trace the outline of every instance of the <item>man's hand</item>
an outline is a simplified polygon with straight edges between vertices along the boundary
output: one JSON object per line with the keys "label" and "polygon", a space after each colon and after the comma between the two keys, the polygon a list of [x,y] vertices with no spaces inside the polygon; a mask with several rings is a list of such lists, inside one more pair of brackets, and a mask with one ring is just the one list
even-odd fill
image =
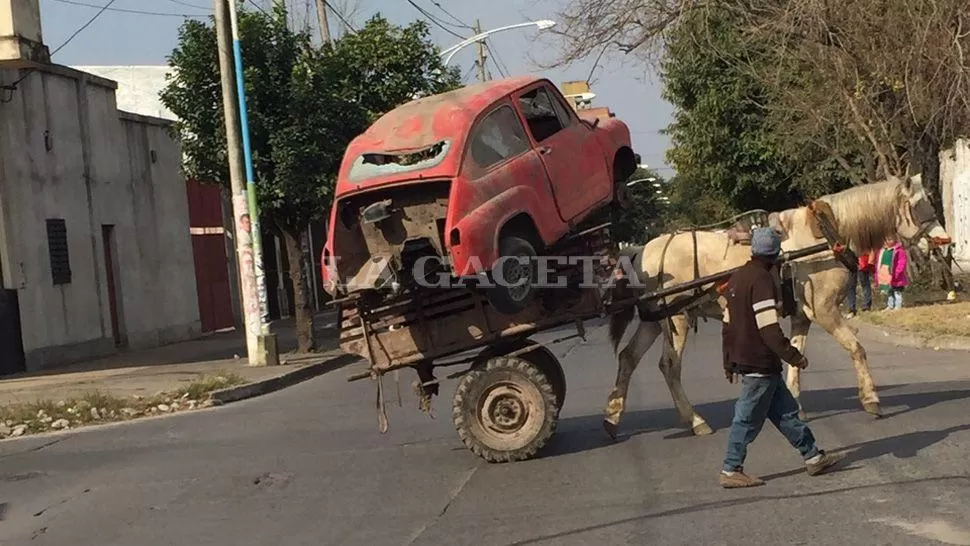
{"label": "man's hand", "polygon": [[734,371],[730,370],[725,370],[725,377],[728,381],[728,382],[732,384],[736,382],[737,375]]}
{"label": "man's hand", "polygon": [[809,364],[807,357],[803,356],[801,356],[803,357],[799,360],[793,363],[791,363],[792,366],[803,370],[807,368]]}

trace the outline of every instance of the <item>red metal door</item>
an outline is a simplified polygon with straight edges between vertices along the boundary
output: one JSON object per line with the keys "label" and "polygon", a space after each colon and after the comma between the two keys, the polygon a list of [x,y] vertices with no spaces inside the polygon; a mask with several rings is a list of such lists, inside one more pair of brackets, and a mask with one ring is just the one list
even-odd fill
{"label": "red metal door", "polygon": [[188,180],[187,187],[191,234],[196,273],[198,301],[202,331],[207,332],[232,327],[234,323],[232,308],[228,265],[230,261],[226,255],[225,231],[223,225],[221,192],[218,186],[200,183],[194,180]]}
{"label": "red metal door", "polygon": [[515,98],[533,145],[541,157],[553,189],[554,197],[562,219],[567,222],[573,221],[611,194],[612,185],[602,161],[603,154],[595,151],[596,143],[588,131],[559,99],[556,93],[549,85],[542,83],[515,94]]}

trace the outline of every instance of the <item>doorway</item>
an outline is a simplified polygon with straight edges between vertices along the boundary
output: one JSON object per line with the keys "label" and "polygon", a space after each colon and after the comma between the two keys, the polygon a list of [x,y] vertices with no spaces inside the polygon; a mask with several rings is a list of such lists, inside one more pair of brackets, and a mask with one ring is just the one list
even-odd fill
{"label": "doorway", "polygon": [[10,264],[4,263],[5,256],[4,247],[7,241],[4,225],[3,207],[4,203],[0,202],[0,376],[10,375],[26,371],[26,362],[22,336],[18,292],[13,282],[8,278],[10,268],[4,267]]}
{"label": "doorway", "polygon": [[121,348],[125,346],[125,333],[123,329],[123,315],[120,303],[119,267],[117,261],[117,246],[114,225],[102,225],[102,238],[108,295],[111,326],[114,339],[115,346]]}

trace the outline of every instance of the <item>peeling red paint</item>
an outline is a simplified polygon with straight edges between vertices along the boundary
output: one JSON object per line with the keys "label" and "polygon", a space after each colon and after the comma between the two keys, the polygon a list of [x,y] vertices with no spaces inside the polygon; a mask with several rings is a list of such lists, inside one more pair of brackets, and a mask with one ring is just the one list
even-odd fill
{"label": "peeling red paint", "polygon": [[[385,114],[348,146],[339,174],[325,255],[358,254],[364,249],[334,249],[334,228],[340,203],[355,194],[354,203],[366,202],[372,190],[376,202],[388,187],[409,186],[409,192],[420,192],[425,182],[451,180],[446,216],[433,221],[444,221],[443,241],[432,241],[451,255],[455,275],[473,275],[475,263],[488,268],[497,257],[499,236],[511,218],[528,219],[519,228],[538,248],[553,243],[569,233],[574,226],[613,201],[617,164],[631,174],[635,166],[628,126],[611,116],[601,120],[596,127],[582,121],[553,83],[541,78],[520,77],[471,85],[451,92],[415,100]],[[385,153],[400,154],[425,149],[445,140],[451,147],[430,166],[369,165],[363,170],[359,161],[363,154]],[[530,126],[521,102],[523,95],[530,96],[539,88],[553,103],[534,96],[526,102],[542,116]],[[366,170],[365,178],[352,180],[349,174]],[[325,284],[333,276],[323,262]],[[548,133],[540,133],[548,123],[557,127]],[[461,242],[450,241],[453,230]]]}

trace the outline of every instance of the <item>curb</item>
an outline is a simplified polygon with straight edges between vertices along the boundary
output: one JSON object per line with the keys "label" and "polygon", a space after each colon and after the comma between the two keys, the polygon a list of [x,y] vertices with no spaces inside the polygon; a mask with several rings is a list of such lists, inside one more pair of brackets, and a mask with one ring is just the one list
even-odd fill
{"label": "curb", "polygon": [[852,327],[867,337],[899,346],[925,349],[942,350],[970,351],[970,337],[946,335],[922,334],[906,330],[889,328],[869,323],[860,320],[852,322]]}
{"label": "curb", "polygon": [[218,390],[210,393],[210,400],[217,406],[266,394],[289,387],[340,368],[358,360],[360,356],[342,353],[335,356],[326,357],[320,362],[308,365],[272,378]]}

